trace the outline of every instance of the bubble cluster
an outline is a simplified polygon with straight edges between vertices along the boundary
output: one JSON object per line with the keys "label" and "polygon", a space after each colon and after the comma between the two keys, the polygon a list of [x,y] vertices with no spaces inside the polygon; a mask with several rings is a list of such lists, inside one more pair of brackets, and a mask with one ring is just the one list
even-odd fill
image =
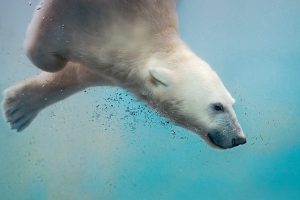
{"label": "bubble cluster", "polygon": [[[177,136],[177,128],[168,120],[161,116],[158,112],[151,108],[145,103],[135,98],[132,94],[127,91],[118,88],[115,92],[111,93],[100,102],[97,102],[93,113],[91,121],[95,122],[100,123],[104,130],[114,130],[113,124],[117,122],[127,131],[131,133],[136,133],[141,131],[146,127],[150,128],[153,127],[161,128],[170,134],[171,138],[176,138]],[[182,136],[178,136],[180,140],[181,139],[187,139],[187,137]]]}

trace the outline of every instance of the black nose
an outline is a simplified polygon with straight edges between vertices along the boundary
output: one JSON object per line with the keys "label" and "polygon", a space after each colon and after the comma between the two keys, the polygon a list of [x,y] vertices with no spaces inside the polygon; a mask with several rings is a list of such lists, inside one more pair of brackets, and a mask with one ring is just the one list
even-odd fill
{"label": "black nose", "polygon": [[237,138],[233,138],[232,141],[232,145],[233,147],[247,143],[246,142],[246,138],[244,137],[239,137]]}

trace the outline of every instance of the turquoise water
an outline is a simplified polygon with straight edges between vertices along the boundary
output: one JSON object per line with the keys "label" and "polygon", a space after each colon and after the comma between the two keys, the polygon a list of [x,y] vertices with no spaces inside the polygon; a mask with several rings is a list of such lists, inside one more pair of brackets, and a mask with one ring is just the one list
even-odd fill
{"label": "turquoise water", "polygon": [[[50,107],[40,113],[31,126],[20,134],[10,130],[4,120],[0,118],[0,200],[48,200],[149,199],[201,199],[220,200],[235,199],[239,200],[262,199],[278,200],[287,199],[300,199],[300,127],[299,123],[300,109],[300,0],[246,0],[242,1],[232,0],[224,1],[202,0],[200,1],[180,1],[178,8],[182,36],[192,49],[214,67],[237,101],[235,108],[242,126],[248,138],[248,144],[230,150],[220,151],[210,148],[194,134],[168,123],[125,91],[110,87],[88,89]],[[38,73],[22,52],[22,44],[27,25],[30,20],[36,0],[31,5],[26,1],[12,0],[1,2],[0,13],[0,51],[1,69],[0,90]]]}

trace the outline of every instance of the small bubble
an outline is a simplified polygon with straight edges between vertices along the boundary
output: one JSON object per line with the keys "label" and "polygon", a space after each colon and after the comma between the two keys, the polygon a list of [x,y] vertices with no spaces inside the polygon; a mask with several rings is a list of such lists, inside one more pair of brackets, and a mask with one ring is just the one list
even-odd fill
{"label": "small bubble", "polygon": [[40,10],[42,8],[43,4],[43,2],[41,2],[36,9],[36,10]]}

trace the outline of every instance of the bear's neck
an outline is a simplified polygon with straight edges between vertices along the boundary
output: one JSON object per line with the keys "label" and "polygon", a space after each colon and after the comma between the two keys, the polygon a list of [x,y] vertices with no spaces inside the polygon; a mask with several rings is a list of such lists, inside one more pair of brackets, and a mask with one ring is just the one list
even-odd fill
{"label": "bear's neck", "polygon": [[159,38],[154,46],[150,51],[146,52],[139,52],[133,62],[125,64],[130,67],[121,68],[121,72],[118,77],[113,77],[119,80],[119,86],[127,89],[135,94],[139,98],[151,104],[160,104],[162,100],[155,92],[155,87],[151,81],[151,77],[149,71],[156,67],[162,67],[170,69],[173,71],[175,71],[180,68],[184,68],[192,65],[193,62],[199,62],[200,59],[194,54],[180,38],[181,37],[177,36],[163,37]]}

